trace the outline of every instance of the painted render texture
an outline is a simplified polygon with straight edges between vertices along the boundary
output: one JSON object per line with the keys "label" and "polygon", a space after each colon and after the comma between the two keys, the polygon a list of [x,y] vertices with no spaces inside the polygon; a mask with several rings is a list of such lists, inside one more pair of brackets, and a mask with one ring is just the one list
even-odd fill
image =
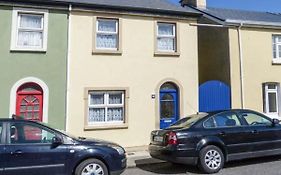
{"label": "painted render texture", "polygon": [[[281,30],[270,29],[252,28],[242,28],[241,32],[242,40],[243,59],[244,89],[244,104],[245,108],[247,108],[263,112],[263,95],[262,84],[272,82],[281,83],[281,73],[280,64],[274,64],[272,61],[273,57],[272,38],[274,34],[281,35]],[[237,30],[231,28],[229,33],[230,43],[230,58],[231,72],[232,96],[238,98],[233,98],[232,103],[233,108],[241,107],[241,101],[239,101],[240,91],[239,62],[239,58],[238,37]]]}
{"label": "painted render texture", "polygon": [[[177,84],[180,89],[180,115],[181,117],[194,113],[198,111],[198,80],[197,27],[189,25],[190,22],[195,23],[196,19],[185,20],[139,16],[135,15],[118,15],[110,14],[111,17],[119,18],[122,25],[122,54],[92,54],[94,36],[93,21],[94,17],[106,15],[102,13],[72,12],[71,15],[72,22],[71,23],[70,49],[71,49],[70,61],[69,104],[69,112],[67,130],[73,134],[109,140],[116,142],[124,146],[128,147],[145,145],[149,144],[151,131],[159,128],[159,90],[161,85],[167,81],[171,81]],[[128,125],[122,129],[113,127],[105,129],[94,129],[90,130],[85,127],[85,123],[87,118],[87,94],[84,89],[88,87],[105,89],[116,88],[126,88],[128,95],[126,99],[126,105]],[[180,56],[154,56],[155,32],[155,25],[158,20],[171,22],[177,22],[179,30]],[[157,95],[155,99],[151,97],[153,94]]]}
{"label": "painted render texture", "polygon": [[53,10],[49,10],[49,20],[47,52],[24,52],[10,51],[10,47],[12,26],[12,7],[0,6],[0,51],[1,55],[0,60],[0,68],[1,72],[0,77],[1,82],[0,91],[0,117],[9,118],[10,94],[12,86],[21,79],[28,77],[35,77],[45,82],[49,89],[48,123],[56,128],[63,129],[65,128],[66,85],[66,71],[67,49],[67,12]]}

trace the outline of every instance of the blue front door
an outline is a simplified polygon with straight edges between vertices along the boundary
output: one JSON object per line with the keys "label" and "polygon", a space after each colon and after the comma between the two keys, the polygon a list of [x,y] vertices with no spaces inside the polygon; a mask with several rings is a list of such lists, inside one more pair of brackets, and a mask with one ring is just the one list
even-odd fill
{"label": "blue front door", "polygon": [[160,93],[160,127],[161,129],[166,128],[172,124],[177,121],[178,117],[178,94],[176,90],[161,90]]}

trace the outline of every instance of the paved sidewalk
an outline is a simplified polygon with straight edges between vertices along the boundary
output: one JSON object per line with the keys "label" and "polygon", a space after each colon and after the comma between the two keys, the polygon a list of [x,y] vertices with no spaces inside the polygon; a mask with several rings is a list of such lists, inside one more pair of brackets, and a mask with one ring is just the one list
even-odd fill
{"label": "paved sidewalk", "polygon": [[152,158],[151,157],[148,152],[148,148],[147,146],[143,146],[141,147],[137,147],[125,148],[127,153],[127,168],[133,168],[139,165],[154,164],[161,163],[165,162],[160,160]]}

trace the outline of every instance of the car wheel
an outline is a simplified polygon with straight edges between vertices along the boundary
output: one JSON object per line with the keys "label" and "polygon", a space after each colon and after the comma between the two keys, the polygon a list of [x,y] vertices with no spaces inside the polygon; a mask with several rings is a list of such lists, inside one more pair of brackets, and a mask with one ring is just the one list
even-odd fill
{"label": "car wheel", "polygon": [[224,160],[225,162],[224,156],[222,152],[218,147],[211,145],[209,146],[207,146],[202,149],[199,154],[199,168],[206,173],[212,174],[210,173],[216,173],[220,171],[224,165]]}
{"label": "car wheel", "polygon": [[108,170],[105,164],[101,161],[97,159],[87,159],[78,165],[75,171],[75,175],[108,175]]}

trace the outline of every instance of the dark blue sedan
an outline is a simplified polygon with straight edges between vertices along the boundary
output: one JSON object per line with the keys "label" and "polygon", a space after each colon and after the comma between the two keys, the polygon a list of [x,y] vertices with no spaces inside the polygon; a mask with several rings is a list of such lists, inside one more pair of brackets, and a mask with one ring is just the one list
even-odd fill
{"label": "dark blue sedan", "polygon": [[46,175],[108,175],[121,174],[126,167],[126,157],[124,149],[119,145],[109,142],[91,139],[71,137],[61,132],[39,123],[30,121],[14,119],[0,119],[0,136],[1,140],[0,149],[0,174],[11,175],[31,175],[35,174]]}

